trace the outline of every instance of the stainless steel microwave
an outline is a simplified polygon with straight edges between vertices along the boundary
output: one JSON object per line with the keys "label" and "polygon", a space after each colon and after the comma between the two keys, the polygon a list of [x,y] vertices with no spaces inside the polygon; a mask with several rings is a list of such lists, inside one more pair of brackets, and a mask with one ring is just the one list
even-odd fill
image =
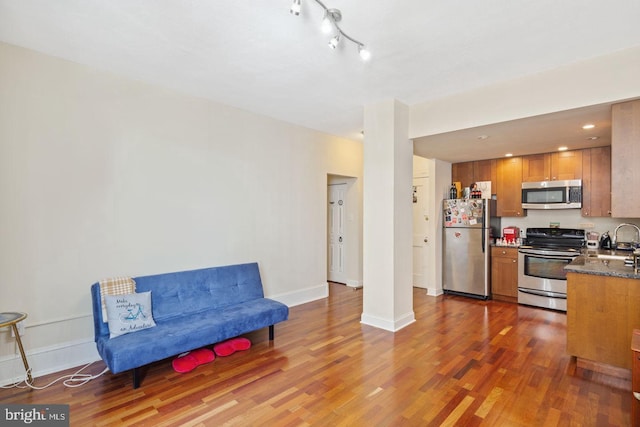
{"label": "stainless steel microwave", "polygon": [[522,182],[522,209],[580,209],[582,206],[582,180],[557,180],[559,181]]}

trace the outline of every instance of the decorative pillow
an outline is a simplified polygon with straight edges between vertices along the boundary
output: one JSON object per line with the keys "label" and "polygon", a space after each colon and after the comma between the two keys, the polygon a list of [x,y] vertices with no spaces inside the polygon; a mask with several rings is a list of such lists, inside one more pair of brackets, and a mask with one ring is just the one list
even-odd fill
{"label": "decorative pillow", "polygon": [[149,328],[156,326],[155,322],[152,315],[151,296],[151,291],[146,292],[118,295],[105,295],[105,299],[108,316],[108,324],[111,338]]}

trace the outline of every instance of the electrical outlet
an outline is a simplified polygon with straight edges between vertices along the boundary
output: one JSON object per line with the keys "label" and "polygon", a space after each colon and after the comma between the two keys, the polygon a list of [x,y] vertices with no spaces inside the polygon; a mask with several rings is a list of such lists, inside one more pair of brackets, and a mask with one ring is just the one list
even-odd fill
{"label": "electrical outlet", "polygon": [[[25,326],[24,321],[21,321],[16,324],[16,325],[18,332],[18,333],[21,337],[24,336],[25,332]],[[12,328],[10,328],[12,337],[15,338],[14,329]]]}

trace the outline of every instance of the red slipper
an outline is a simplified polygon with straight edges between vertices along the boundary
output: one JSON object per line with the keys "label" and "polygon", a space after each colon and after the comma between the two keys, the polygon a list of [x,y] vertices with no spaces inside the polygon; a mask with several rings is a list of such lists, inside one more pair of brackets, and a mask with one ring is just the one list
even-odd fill
{"label": "red slipper", "polygon": [[191,352],[190,354],[194,356],[198,361],[199,365],[211,362],[215,359],[215,355],[213,351],[206,348],[200,348],[202,349],[197,349]]}
{"label": "red slipper", "polygon": [[241,337],[237,337],[239,338],[234,338],[230,340],[235,350],[236,350],[240,351],[249,349],[251,347],[251,343],[249,339]]}
{"label": "red slipper", "polygon": [[186,373],[191,371],[198,366],[198,360],[192,355],[190,353],[186,354],[177,358],[172,361],[172,365],[175,371],[179,373]]}
{"label": "red slipper", "polygon": [[238,337],[240,338],[233,338],[223,342],[219,343],[214,346],[214,351],[216,355],[221,356],[228,356],[239,350],[246,350],[251,347],[251,342],[246,338]]}
{"label": "red slipper", "polygon": [[201,364],[208,363],[215,359],[215,355],[211,350],[205,349],[199,349],[188,353],[173,360],[172,365],[175,371],[181,373],[186,373],[191,371]]}

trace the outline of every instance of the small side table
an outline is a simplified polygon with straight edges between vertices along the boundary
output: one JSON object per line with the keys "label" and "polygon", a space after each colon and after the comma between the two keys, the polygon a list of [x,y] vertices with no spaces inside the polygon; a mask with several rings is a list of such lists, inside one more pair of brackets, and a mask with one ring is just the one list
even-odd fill
{"label": "small side table", "polygon": [[15,338],[19,348],[24,366],[26,371],[28,382],[30,385],[33,381],[33,380],[26,356],[22,343],[21,338],[18,332],[17,323],[27,318],[27,314],[18,312],[4,312],[0,314],[0,328],[8,326],[11,326],[13,330]]}

